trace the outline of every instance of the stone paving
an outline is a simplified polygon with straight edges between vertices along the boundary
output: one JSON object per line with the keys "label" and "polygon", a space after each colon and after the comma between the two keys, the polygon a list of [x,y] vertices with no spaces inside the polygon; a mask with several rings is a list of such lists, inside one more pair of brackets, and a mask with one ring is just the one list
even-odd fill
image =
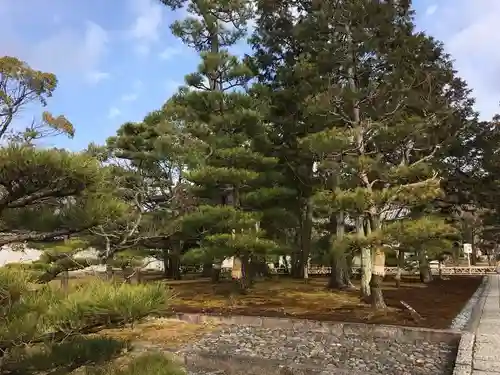
{"label": "stone paving", "polygon": [[473,368],[472,375],[500,374],[500,275],[490,275],[488,288],[485,298],[484,305],[478,324],[473,352]]}
{"label": "stone paving", "polygon": [[454,375],[489,375],[500,374],[500,275],[489,275],[486,289],[480,302],[480,310],[477,324],[472,333],[465,333],[462,337],[459,347],[454,373]]}

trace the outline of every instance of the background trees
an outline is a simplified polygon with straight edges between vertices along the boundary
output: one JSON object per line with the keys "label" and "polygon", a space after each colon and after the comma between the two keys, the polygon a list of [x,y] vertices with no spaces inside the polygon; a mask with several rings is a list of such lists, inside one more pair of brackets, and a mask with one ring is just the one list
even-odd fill
{"label": "background trees", "polygon": [[[15,114],[29,101],[45,102],[56,88],[57,80],[53,75],[33,70],[13,57],[1,59],[1,131],[7,143],[0,151],[0,244],[28,241],[60,241],[57,246],[69,246],[45,262],[62,269],[61,254],[71,258],[77,249],[61,242],[60,236],[72,236],[97,249],[99,262],[132,268],[148,254],[164,260],[166,276],[179,280],[183,263],[203,265],[205,275],[218,282],[222,260],[234,257],[241,266],[240,285],[245,292],[259,275],[267,274],[267,263],[286,255],[291,276],[307,280],[310,260],[333,266],[329,288],[352,287],[350,262],[357,257],[362,265],[360,295],[378,309],[386,307],[380,289],[388,253],[402,269],[405,254],[418,258],[422,280],[430,281],[428,262],[458,248],[463,242],[476,243],[492,254],[497,233],[497,120],[479,122],[467,84],[458,77],[442,44],[424,33],[415,31],[411,2],[319,1],[311,3],[292,1],[162,1],[170,10],[185,6],[187,17],[172,24],[172,32],[201,56],[198,70],[186,77],[185,84],[159,109],[154,110],[138,123],[124,123],[105,145],[92,145],[81,153],[36,148],[36,138],[54,133],[75,134],[68,120],[45,113],[38,127],[18,130],[12,126]],[[229,52],[249,34],[252,51],[241,58]]]}
{"label": "background trees", "polygon": [[[99,228],[111,227],[105,240],[112,239],[115,246],[103,254],[108,258],[123,245],[135,238],[139,220],[132,227],[125,225],[125,218],[131,214],[131,208],[139,206],[137,195],[132,195],[123,188],[131,188],[130,177],[115,168],[102,165],[102,161],[87,152],[72,153],[65,150],[38,148],[35,141],[41,137],[63,133],[73,137],[74,129],[64,117],[54,117],[48,112],[43,113],[43,121],[22,129],[16,129],[15,116],[29,102],[39,101],[43,104],[56,88],[57,80],[53,74],[36,71],[16,58],[4,57],[0,59],[0,172],[0,245],[23,245],[28,241],[42,247],[47,242],[46,251],[39,261],[25,267],[17,266],[1,267],[0,275],[0,372],[4,373],[57,371],[63,373],[69,373],[80,366],[91,363],[106,363],[121,354],[126,347],[127,343],[86,336],[108,327],[117,327],[127,325],[165,308],[170,293],[160,284],[136,285],[119,284],[96,281],[73,288],[56,289],[46,283],[62,272],[82,268],[91,264],[87,259],[79,260],[74,255],[90,243],[81,238]],[[162,365],[166,373],[176,373],[167,359],[162,357]],[[128,232],[115,240],[119,230]],[[80,240],[68,239],[73,234],[80,236]]]}

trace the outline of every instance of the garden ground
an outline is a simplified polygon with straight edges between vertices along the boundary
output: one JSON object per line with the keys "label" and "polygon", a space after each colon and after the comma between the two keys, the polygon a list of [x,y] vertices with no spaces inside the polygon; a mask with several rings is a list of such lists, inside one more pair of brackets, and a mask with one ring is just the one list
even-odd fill
{"label": "garden ground", "polygon": [[[331,291],[326,289],[328,279],[324,277],[311,277],[308,282],[284,277],[277,277],[270,280],[256,282],[248,294],[242,295],[238,293],[233,282],[226,280],[214,285],[207,279],[196,279],[176,281],[161,281],[172,290],[173,296],[168,302],[167,311],[172,310],[177,313],[196,313],[222,315],[242,315],[299,318],[329,321],[400,325],[444,329],[449,328],[453,320],[480,285],[483,276],[449,276],[447,280],[435,280],[428,284],[423,284],[415,277],[404,277],[400,287],[396,289],[394,280],[387,276],[382,286],[388,310],[376,314],[369,305],[360,301],[358,290],[348,291]],[[200,332],[210,328],[175,324],[171,321],[171,325],[153,326],[149,323],[142,323],[131,331],[127,328],[121,335],[139,335],[139,331],[144,330],[150,336],[157,336],[155,340],[189,341],[191,333]],[[69,280],[73,287],[94,277],[88,276]],[[423,319],[415,319],[401,301],[414,308]],[[53,285],[60,285],[59,281],[54,280]],[[175,331],[181,332],[177,338]]]}
{"label": "garden ground", "polygon": [[[360,301],[359,291],[330,291],[325,288],[328,282],[326,278],[311,278],[307,284],[300,280],[286,278],[257,282],[247,295],[234,294],[234,285],[230,282],[223,282],[219,284],[212,284],[207,281],[173,282],[168,284],[176,295],[171,302],[174,312],[232,315],[272,316],[277,317],[302,318],[317,320],[341,321],[401,325],[446,329],[481,283],[481,277],[473,276],[455,276],[445,280],[436,280],[428,284],[422,284],[415,278],[404,278],[400,288],[396,288],[393,280],[387,279],[383,284],[383,292],[388,308],[384,313],[374,313],[370,306]],[[406,302],[422,316],[423,320],[414,319],[409,311],[402,305],[401,301]]]}

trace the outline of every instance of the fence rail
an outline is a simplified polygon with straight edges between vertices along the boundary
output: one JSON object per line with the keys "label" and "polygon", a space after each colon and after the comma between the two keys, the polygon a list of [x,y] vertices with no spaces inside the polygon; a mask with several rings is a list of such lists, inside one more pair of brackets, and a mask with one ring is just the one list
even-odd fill
{"label": "fence rail", "polygon": [[[473,266],[469,267],[465,266],[457,266],[455,267],[441,267],[441,273],[444,275],[480,275],[496,273],[497,266]],[[313,267],[315,266],[309,268],[309,275],[327,275],[331,274],[331,267]],[[398,269],[397,267],[385,267],[385,275],[395,275]],[[407,270],[403,269],[401,272],[402,275],[418,275],[420,270]],[[277,268],[272,271],[277,274],[285,274],[286,270],[283,268]],[[352,272],[355,274],[362,272],[360,267],[352,267]],[[435,267],[431,267],[431,272],[435,275],[439,274],[439,268]],[[231,268],[225,268],[221,271],[231,272]]]}

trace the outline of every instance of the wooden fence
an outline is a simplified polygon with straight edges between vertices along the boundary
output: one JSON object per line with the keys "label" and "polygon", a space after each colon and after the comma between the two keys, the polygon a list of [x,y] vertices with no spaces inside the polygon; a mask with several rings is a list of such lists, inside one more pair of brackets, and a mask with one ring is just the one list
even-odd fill
{"label": "wooden fence", "polygon": [[[465,266],[457,266],[455,267],[441,267],[441,273],[444,275],[480,275],[496,273],[497,266],[473,266],[469,267]],[[309,275],[327,275],[331,274],[331,267],[322,267],[314,266],[309,268]],[[385,271],[386,275],[395,275],[397,272],[397,267],[385,267]],[[419,274],[419,269],[413,270],[402,270],[402,275],[414,275]],[[281,274],[285,274],[286,270],[283,268],[275,268],[272,273]],[[352,267],[352,272],[355,274],[362,272],[360,267]],[[439,274],[439,268],[435,267],[431,268],[432,273],[436,275]],[[222,270],[228,272],[232,271],[228,267],[227,269]]]}

